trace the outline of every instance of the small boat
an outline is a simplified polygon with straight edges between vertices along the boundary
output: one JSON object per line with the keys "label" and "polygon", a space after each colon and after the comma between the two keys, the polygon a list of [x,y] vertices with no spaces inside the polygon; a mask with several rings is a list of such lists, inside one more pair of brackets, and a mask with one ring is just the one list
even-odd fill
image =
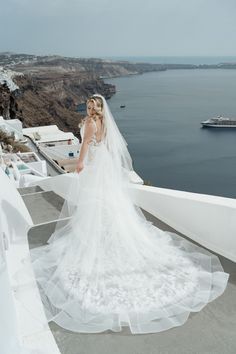
{"label": "small boat", "polygon": [[120,105],[120,108],[125,108],[125,105]]}
{"label": "small boat", "polygon": [[201,123],[203,127],[209,127],[226,128],[236,128],[236,118],[228,118],[221,116],[217,116],[219,117],[214,117],[202,122]]}

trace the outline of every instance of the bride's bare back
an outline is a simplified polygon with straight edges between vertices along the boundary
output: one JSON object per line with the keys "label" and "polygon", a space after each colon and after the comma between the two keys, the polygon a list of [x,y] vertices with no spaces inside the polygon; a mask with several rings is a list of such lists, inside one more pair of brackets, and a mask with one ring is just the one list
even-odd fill
{"label": "bride's bare back", "polygon": [[85,120],[87,120],[91,122],[93,122],[95,130],[94,133],[95,137],[97,142],[101,142],[101,141],[103,138],[103,125],[102,120],[96,117],[92,116],[86,116]]}
{"label": "bride's bare back", "polygon": [[101,102],[97,101],[98,100],[94,98],[90,98],[87,103],[87,116],[85,117],[85,121],[89,122],[88,123],[92,122],[95,129],[94,131],[93,138],[95,138],[97,143],[101,142],[103,139],[104,128],[103,123],[102,111],[102,107]]}
{"label": "bride's bare back", "polygon": [[96,126],[95,136],[98,143],[99,142],[103,139],[103,124],[101,120],[102,119],[97,118],[95,120],[94,118],[94,122]]}

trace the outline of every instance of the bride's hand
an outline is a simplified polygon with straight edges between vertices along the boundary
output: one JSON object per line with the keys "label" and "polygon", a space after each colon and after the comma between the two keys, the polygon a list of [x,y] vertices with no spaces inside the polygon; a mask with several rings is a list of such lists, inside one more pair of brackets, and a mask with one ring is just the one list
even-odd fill
{"label": "bride's hand", "polygon": [[78,162],[76,168],[77,173],[79,173],[83,170],[84,166],[84,163],[82,162]]}

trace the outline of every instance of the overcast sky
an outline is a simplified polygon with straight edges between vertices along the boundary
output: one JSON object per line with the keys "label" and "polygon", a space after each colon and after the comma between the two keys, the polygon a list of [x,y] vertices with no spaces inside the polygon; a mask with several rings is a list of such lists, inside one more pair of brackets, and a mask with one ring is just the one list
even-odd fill
{"label": "overcast sky", "polygon": [[212,56],[236,56],[236,0],[0,0],[0,51],[9,51],[40,54],[59,54],[69,56],[85,57],[126,56]]}

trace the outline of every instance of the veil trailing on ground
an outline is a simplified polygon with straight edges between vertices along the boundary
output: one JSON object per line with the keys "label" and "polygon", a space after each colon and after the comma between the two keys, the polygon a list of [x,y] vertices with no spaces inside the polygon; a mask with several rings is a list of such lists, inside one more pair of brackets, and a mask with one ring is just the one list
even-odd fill
{"label": "veil trailing on ground", "polygon": [[[161,230],[145,218],[140,208],[133,203],[128,190],[132,190],[128,172],[132,169],[132,162],[125,142],[116,125],[105,99],[100,95],[93,95],[102,98],[105,129],[105,137],[100,142],[92,140],[84,160],[84,167],[81,171],[59,176],[51,181],[57,185],[56,192],[65,198],[60,200],[51,194],[52,201],[60,213],[60,217],[54,222],[40,228],[40,233],[49,237],[48,243],[30,250],[31,260],[44,308],[47,321],[54,321],[60,326],[75,332],[94,333],[107,330],[120,331],[122,326],[129,326],[132,333],[150,333],[159,332],[185,323],[191,311],[200,311],[206,304],[222,294],[227,284],[229,274],[224,272],[218,257],[174,233]],[[84,136],[84,124],[80,135]],[[17,296],[20,302],[21,291]],[[24,278],[27,272],[23,272]]]}
{"label": "veil trailing on ground", "polygon": [[[76,172],[68,174],[65,177],[69,179],[64,190],[63,198],[65,199],[62,206],[58,220],[56,224],[54,233],[50,237],[49,242],[71,231],[72,222],[68,220],[73,218],[72,217],[78,208],[81,208],[81,203],[86,208],[85,202],[86,198],[93,195],[91,192],[91,184],[97,189],[94,191],[94,195],[99,195],[97,190],[101,184],[98,180],[103,181],[107,188],[110,186],[110,190],[126,188],[126,192],[127,198],[129,193],[130,179],[130,172],[133,171],[133,166],[132,159],[128,150],[126,141],[120,132],[110,109],[103,95],[95,94],[90,97],[93,98],[99,97],[103,103],[102,111],[103,115],[103,139],[102,143],[107,152],[107,154],[97,150],[97,163],[94,164],[93,169],[93,175],[94,183],[89,184],[89,182],[86,184],[90,187],[90,192],[86,194],[85,188],[86,182],[81,181],[85,178],[87,168],[91,170],[91,166],[85,162],[85,167],[79,174]],[[95,202],[87,199],[87,206],[91,209],[91,201],[94,206]],[[94,146],[89,146],[92,151]]]}

